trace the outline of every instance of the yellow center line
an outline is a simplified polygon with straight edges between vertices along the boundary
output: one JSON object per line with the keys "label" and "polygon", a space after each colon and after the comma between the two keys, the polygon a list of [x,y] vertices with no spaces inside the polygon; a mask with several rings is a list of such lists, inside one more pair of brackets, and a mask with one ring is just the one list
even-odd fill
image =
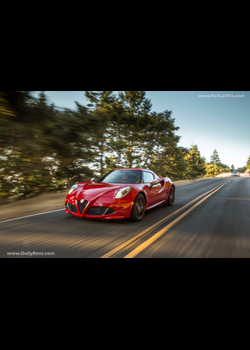
{"label": "yellow center line", "polygon": [[[103,258],[110,258],[124,248],[140,238],[141,237],[150,232],[156,228],[163,223],[167,221],[192,204],[201,198],[205,196],[216,189],[222,185],[220,184],[215,187],[207,192],[199,196],[193,200],[188,203],[184,206],[177,210],[173,213],[159,221],[153,225],[141,232],[137,235],[129,240],[120,245],[104,255],[100,257]],[[229,182],[229,181],[225,183],[225,184]]]}
{"label": "yellow center line", "polygon": [[[139,246],[132,251],[123,258],[133,258],[145,249],[151,244],[168,231],[176,224],[186,216],[198,206],[208,198],[218,191],[229,182],[225,183],[204,198],[193,206],[180,216],[171,223],[158,232]],[[172,234],[171,238],[174,236]]]}

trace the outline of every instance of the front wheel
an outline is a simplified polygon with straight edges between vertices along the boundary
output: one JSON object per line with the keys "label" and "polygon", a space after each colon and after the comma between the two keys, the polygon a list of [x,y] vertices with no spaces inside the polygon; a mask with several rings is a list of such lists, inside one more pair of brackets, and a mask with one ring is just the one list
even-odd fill
{"label": "front wheel", "polygon": [[175,198],[175,191],[174,187],[171,187],[167,203],[163,205],[168,206],[173,206]]}
{"label": "front wheel", "polygon": [[139,193],[135,199],[133,207],[132,207],[130,219],[133,221],[140,221],[144,217],[146,206],[145,198],[143,194]]}

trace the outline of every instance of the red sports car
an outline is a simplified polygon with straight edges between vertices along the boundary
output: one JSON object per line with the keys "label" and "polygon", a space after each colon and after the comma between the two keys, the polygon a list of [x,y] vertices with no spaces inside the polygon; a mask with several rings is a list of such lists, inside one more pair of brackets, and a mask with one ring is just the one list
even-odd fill
{"label": "red sports car", "polygon": [[143,218],[145,211],[155,207],[161,204],[168,206],[173,206],[175,197],[175,186],[169,178],[158,176],[153,171],[142,169],[114,169],[96,181],[93,179],[89,182],[78,183],[71,188],[65,202],[65,212],[79,217],[103,219],[113,219],[130,218],[134,221],[139,221]]}

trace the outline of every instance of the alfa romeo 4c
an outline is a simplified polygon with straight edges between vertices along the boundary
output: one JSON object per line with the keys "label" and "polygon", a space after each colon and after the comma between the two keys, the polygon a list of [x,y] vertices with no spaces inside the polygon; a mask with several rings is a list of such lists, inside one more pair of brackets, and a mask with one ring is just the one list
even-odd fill
{"label": "alfa romeo 4c", "polygon": [[161,204],[168,206],[173,206],[175,197],[175,184],[167,177],[162,177],[149,170],[143,169],[114,169],[96,181],[92,178],[91,182],[86,182],[75,184],[70,190],[65,202],[65,212],[80,217],[102,219],[118,219],[129,218],[134,221],[139,221],[143,218],[145,211],[155,207]]}

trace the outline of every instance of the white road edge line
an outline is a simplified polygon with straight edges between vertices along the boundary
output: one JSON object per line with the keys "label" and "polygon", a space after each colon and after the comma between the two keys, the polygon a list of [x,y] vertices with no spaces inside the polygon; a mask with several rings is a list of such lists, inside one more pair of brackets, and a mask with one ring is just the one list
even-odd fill
{"label": "white road edge line", "polygon": [[12,219],[1,221],[0,220],[0,224],[12,221],[23,219],[35,216],[42,215],[55,212],[65,210],[64,208],[62,209],[60,209],[46,212],[35,214],[30,215],[22,217]]}

